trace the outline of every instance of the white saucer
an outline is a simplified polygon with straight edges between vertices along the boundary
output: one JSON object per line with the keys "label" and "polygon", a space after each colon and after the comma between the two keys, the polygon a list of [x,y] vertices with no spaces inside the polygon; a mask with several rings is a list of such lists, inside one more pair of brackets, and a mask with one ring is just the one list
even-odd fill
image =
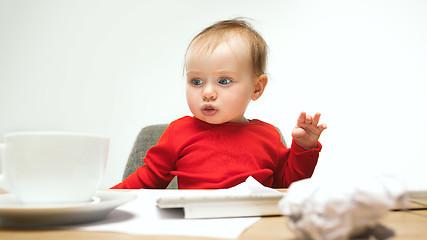
{"label": "white saucer", "polygon": [[9,226],[45,226],[71,224],[90,222],[103,219],[115,208],[123,204],[136,199],[136,196],[130,193],[110,191],[97,191],[94,201],[83,203],[48,205],[36,205],[22,204],[18,202],[13,194],[0,194],[0,226],[4,225]]}

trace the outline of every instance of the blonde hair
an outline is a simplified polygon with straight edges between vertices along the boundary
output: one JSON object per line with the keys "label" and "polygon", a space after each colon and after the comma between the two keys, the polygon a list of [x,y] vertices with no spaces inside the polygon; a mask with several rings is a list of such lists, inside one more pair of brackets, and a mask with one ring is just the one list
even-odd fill
{"label": "blonde hair", "polygon": [[204,47],[209,50],[213,51],[221,42],[226,42],[230,34],[236,33],[240,35],[242,39],[246,40],[250,48],[250,52],[252,60],[254,71],[257,77],[258,76],[265,74],[267,62],[267,55],[268,47],[265,41],[258,32],[256,32],[250,24],[246,21],[242,19],[239,18],[235,19],[220,21],[206,28],[193,38],[189,45],[187,49],[187,54],[190,48],[190,47],[201,44],[205,44]]}

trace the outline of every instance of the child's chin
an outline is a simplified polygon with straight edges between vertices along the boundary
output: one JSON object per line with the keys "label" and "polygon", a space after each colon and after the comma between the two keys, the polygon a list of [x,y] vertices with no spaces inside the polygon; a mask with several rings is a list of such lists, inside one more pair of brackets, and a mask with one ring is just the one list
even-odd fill
{"label": "child's chin", "polygon": [[218,120],[210,118],[202,117],[197,117],[196,115],[196,119],[197,118],[200,120],[210,124],[222,124],[226,122],[224,121]]}

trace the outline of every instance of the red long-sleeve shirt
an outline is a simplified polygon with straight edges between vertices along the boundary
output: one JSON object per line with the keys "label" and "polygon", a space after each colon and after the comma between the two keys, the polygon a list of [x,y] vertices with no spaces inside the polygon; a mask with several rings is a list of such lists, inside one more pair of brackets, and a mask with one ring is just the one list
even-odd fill
{"label": "red long-sleeve shirt", "polygon": [[316,148],[309,150],[305,150],[293,142],[291,148],[286,148],[282,142],[280,134],[274,126],[259,120],[251,120],[247,123],[236,123],[210,124],[189,116],[174,121],[168,127],[159,140],[158,144],[149,149],[144,160],[145,164],[139,168],[122,182],[112,188],[165,188],[176,174],[178,178],[178,185],[180,189],[213,189],[228,188],[244,182],[248,176],[252,176],[259,182],[268,187],[280,188],[287,187],[295,181],[311,177],[315,168],[321,148],[320,142]]}

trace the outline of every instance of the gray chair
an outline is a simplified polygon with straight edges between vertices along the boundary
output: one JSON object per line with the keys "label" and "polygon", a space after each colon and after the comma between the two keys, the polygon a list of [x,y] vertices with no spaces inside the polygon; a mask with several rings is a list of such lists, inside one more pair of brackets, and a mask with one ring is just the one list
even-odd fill
{"label": "gray chair", "polygon": [[[123,180],[131,174],[136,171],[136,169],[145,164],[143,160],[145,156],[148,149],[157,144],[158,141],[165,130],[168,126],[168,124],[157,124],[155,125],[150,125],[142,128],[137,137],[133,145],[123,176]],[[178,189],[177,177],[175,176],[168,186],[167,189]]]}
{"label": "gray chair", "polygon": [[[145,164],[143,160],[145,156],[148,149],[157,144],[160,137],[168,126],[168,124],[159,124],[155,125],[150,125],[143,128],[139,133],[133,145],[123,176],[123,180],[131,174],[136,171],[137,168]],[[167,187],[167,189],[178,189],[177,178],[176,175]],[[286,147],[286,143],[280,130],[276,127],[281,135],[281,139]]]}

